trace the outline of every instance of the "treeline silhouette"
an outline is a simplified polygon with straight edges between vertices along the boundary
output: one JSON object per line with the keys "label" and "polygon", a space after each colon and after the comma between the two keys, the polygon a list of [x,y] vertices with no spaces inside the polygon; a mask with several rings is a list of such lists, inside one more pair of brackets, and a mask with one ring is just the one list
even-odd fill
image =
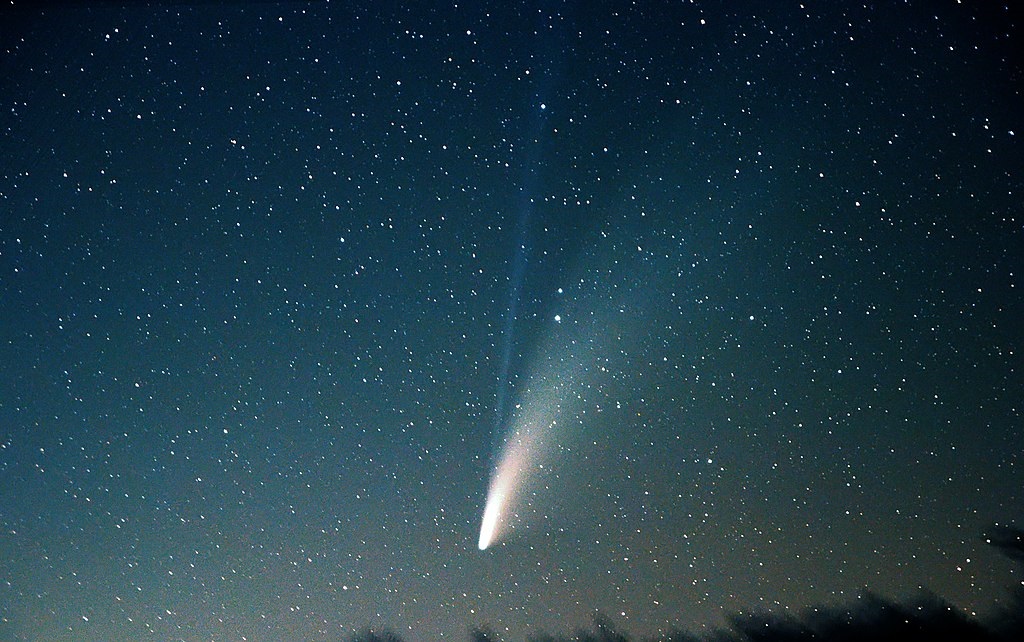
{"label": "treeline silhouette", "polygon": [[[898,602],[867,592],[854,605],[821,607],[806,610],[801,616],[751,615],[736,615],[729,618],[730,627],[703,634],[675,631],[654,638],[642,638],[643,642],[914,642],[954,641],[973,642],[1024,642],[1024,582],[1015,587],[1006,606],[984,621],[966,616],[947,602],[927,592],[910,600]],[[608,617],[598,614],[590,629],[579,629],[569,636],[531,635],[526,642],[633,642],[630,637],[617,629]],[[995,526],[984,540],[1016,562],[1024,565],[1024,530]],[[350,642],[403,642],[399,636],[389,631],[380,632],[366,631],[350,638]],[[501,638],[486,627],[470,631],[469,642],[503,642]]]}

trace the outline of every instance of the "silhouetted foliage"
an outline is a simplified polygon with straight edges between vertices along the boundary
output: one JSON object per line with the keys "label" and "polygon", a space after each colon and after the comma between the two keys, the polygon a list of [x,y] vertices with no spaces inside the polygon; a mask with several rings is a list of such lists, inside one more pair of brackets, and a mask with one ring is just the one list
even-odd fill
{"label": "silhouetted foliage", "polygon": [[801,642],[813,640],[827,640],[841,642],[868,641],[886,642],[891,641],[912,642],[930,640],[994,640],[995,636],[976,621],[969,619],[952,606],[934,596],[926,594],[911,602],[897,603],[869,593],[862,597],[854,607],[849,609],[820,609],[810,612],[801,619],[790,617],[756,616],[733,618],[732,624],[743,640],[754,642]]}
{"label": "silhouetted foliage", "polygon": [[[986,623],[970,618],[944,600],[929,593],[923,593],[911,600],[898,602],[867,592],[851,605],[808,609],[798,616],[762,614],[733,616],[729,620],[731,627],[699,635],[684,631],[674,631],[646,642],[905,642],[931,642],[939,640],[957,640],[965,642],[1019,642],[1024,639],[1024,585],[1016,587],[1008,605]],[[630,642],[630,637],[617,630],[611,618],[599,613],[595,616],[592,630],[578,629],[569,637],[552,636],[542,633],[529,636],[528,642]],[[1024,564],[1024,530],[994,526],[984,539],[1013,560]],[[351,642],[401,642],[401,638],[389,631],[378,633],[367,631],[352,638]],[[470,634],[470,642],[500,642],[499,638],[487,627],[473,629]]]}
{"label": "silhouetted foliage", "polygon": [[378,632],[371,630],[367,630],[359,633],[350,638],[349,642],[403,642],[402,638],[389,630],[385,630]]}
{"label": "silhouetted foliage", "polygon": [[593,631],[578,628],[570,638],[554,636],[543,633],[533,634],[528,637],[528,642],[629,642],[629,637],[618,631],[610,618],[599,612],[594,617]]}
{"label": "silhouetted foliage", "polygon": [[594,617],[594,632],[578,630],[575,637],[580,642],[629,642],[628,637],[618,631],[609,617],[604,614],[599,612]]}
{"label": "silhouetted foliage", "polygon": [[500,642],[500,638],[488,627],[475,628],[472,630],[470,636],[471,642]]}
{"label": "silhouetted foliage", "polygon": [[707,634],[699,635],[686,631],[673,631],[659,638],[657,642],[737,642],[737,636],[734,632],[719,629]]}
{"label": "silhouetted foliage", "polygon": [[987,543],[999,548],[1001,552],[1016,561],[1024,563],[1024,530],[1017,529],[1003,526],[995,525],[990,530],[986,538]]}
{"label": "silhouetted foliage", "polygon": [[[992,629],[1004,640],[1024,641],[1024,582],[1017,585],[1011,595],[1008,605],[1000,609],[993,618]],[[997,548],[1004,554],[1021,564],[1024,572],[1024,530],[995,525],[986,536],[986,541]]]}

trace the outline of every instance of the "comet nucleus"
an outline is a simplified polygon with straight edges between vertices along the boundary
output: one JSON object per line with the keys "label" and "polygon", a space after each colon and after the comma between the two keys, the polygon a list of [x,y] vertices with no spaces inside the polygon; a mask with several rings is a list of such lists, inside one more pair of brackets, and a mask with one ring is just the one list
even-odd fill
{"label": "comet nucleus", "polygon": [[485,505],[478,545],[480,550],[484,550],[500,538],[508,524],[507,508],[514,503],[522,488],[526,474],[530,467],[536,464],[540,442],[538,435],[527,429],[516,431],[505,443],[497,466],[492,476]]}

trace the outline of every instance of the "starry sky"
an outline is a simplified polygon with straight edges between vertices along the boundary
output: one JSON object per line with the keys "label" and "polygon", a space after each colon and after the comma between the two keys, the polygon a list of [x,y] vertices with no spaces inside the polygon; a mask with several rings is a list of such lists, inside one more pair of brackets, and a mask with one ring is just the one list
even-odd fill
{"label": "starry sky", "polygon": [[[381,2],[7,4],[0,23],[0,640],[341,640],[368,628],[389,628],[410,642],[466,638],[471,627],[488,626],[506,641],[586,626],[599,611],[635,637],[718,628],[734,613],[788,613],[856,600],[864,591],[899,600],[926,590],[979,618],[1005,603],[1021,572],[983,539],[989,527],[1024,525],[1023,325],[1024,195],[1022,23],[1019,11],[988,1],[836,2]],[[490,476],[508,434],[534,425],[544,445],[519,466],[523,483],[498,542],[481,552],[477,544]]]}

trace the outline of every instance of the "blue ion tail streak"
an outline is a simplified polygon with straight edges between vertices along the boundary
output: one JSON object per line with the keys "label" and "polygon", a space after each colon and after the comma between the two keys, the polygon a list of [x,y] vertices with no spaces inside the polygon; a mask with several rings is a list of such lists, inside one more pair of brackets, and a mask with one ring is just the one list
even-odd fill
{"label": "blue ion tail streak", "polygon": [[509,414],[506,409],[510,390],[509,377],[514,346],[514,332],[520,295],[524,279],[527,260],[527,226],[530,213],[530,204],[522,206],[517,231],[517,245],[513,260],[513,270],[509,294],[509,305],[506,315],[504,333],[504,343],[499,373],[496,410],[492,435],[492,457],[498,455],[498,464],[491,478],[479,542],[479,550],[484,550],[494,540],[503,511],[508,503],[511,480],[517,477],[509,467],[510,450],[517,435],[513,435],[502,444],[501,434]]}
{"label": "blue ion tail streak", "polygon": [[547,106],[541,98],[553,80],[553,74],[541,74],[542,85],[534,96],[528,133],[523,140],[526,152],[522,162],[522,176],[516,209],[518,215],[515,231],[516,246],[512,259],[509,298],[503,335],[504,341],[498,377],[495,418],[492,440],[492,455],[501,445],[496,467],[493,471],[487,495],[478,546],[480,550],[486,550],[500,536],[508,521],[508,509],[521,489],[527,469],[534,464],[540,442],[528,425],[520,424],[502,443],[501,432],[507,424],[508,418],[516,413],[507,411],[511,391],[509,378],[515,346],[515,334],[519,303],[526,275],[529,249],[529,224],[535,208],[534,197],[540,190],[540,163],[542,152],[543,133],[547,116]]}

